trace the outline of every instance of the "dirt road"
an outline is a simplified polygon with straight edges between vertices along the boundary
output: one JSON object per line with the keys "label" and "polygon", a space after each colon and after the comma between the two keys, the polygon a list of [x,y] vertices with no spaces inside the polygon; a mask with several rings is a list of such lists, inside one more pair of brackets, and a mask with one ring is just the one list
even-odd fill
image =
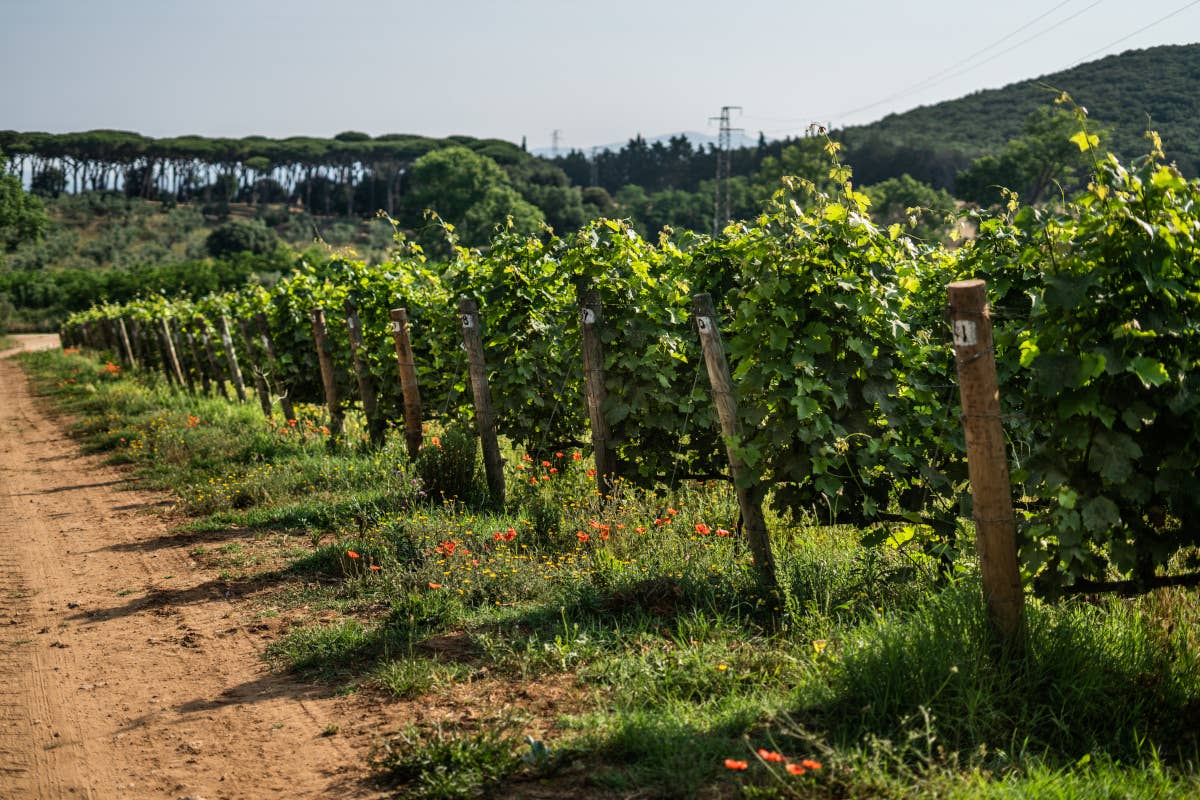
{"label": "dirt road", "polygon": [[[346,728],[355,703],[266,670],[261,658],[262,640],[253,603],[228,596],[225,584],[198,566],[187,553],[196,543],[171,529],[168,498],[133,489],[122,472],[82,454],[41,400],[32,395],[19,367],[9,358],[0,358],[0,798],[7,800],[74,798],[116,799],[161,798],[204,800],[255,798],[373,797],[376,793],[363,783],[366,736],[326,735]],[[23,347],[57,347],[57,337],[16,337]]]}

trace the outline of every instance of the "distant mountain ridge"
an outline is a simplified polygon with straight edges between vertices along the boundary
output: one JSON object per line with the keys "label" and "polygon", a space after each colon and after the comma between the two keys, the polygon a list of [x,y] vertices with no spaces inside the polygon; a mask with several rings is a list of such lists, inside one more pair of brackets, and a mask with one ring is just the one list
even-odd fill
{"label": "distant mountain ridge", "polygon": [[849,127],[840,132],[850,143],[879,136],[897,145],[958,151],[972,157],[999,149],[1021,134],[1027,117],[1038,107],[1052,104],[1058,92],[1067,91],[1075,102],[1087,109],[1091,120],[1112,130],[1112,139],[1104,146],[1128,159],[1148,152],[1143,133],[1149,128],[1160,132],[1168,158],[1177,161],[1182,171],[1191,178],[1200,173],[1200,52],[1200,44],[1186,44],[1127,51],[1044,76],[891,115],[867,125]]}

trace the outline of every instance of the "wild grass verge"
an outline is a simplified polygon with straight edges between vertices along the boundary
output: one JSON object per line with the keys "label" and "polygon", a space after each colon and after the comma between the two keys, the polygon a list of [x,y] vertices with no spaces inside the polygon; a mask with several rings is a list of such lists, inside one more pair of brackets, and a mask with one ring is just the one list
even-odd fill
{"label": "wild grass verge", "polygon": [[318,408],[304,409],[296,426],[265,421],[257,407],[178,393],[147,375],[128,377],[83,357],[46,353],[22,356],[38,387],[73,416],[82,442],[173,495],[203,542],[196,554],[229,578],[268,586],[261,602],[296,615],[296,622],[266,649],[273,665],[404,708],[439,709],[381,739],[373,761],[381,778],[409,796],[853,797],[1188,797],[1200,794],[1196,766],[1200,753],[1200,607],[1194,589],[1164,589],[1135,599],[1085,597],[1053,604],[1029,601],[1027,648],[1019,657],[996,659],[987,637],[975,570],[969,562],[951,579],[905,546],[864,547],[856,530],[772,517],[782,594],[762,593],[737,530],[734,494],[720,481],[646,490],[622,484],[607,503],[596,496],[583,452],[507,453],[510,499],[502,508],[483,501],[474,452],[450,424],[434,426],[420,463],[413,464],[397,444],[372,451],[351,434],[338,444],[322,433]]}

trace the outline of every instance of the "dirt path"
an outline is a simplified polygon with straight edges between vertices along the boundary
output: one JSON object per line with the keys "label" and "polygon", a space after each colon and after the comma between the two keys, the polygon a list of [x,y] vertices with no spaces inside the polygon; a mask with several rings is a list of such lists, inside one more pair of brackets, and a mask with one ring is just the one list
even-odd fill
{"label": "dirt path", "polygon": [[[173,531],[162,513],[165,498],[130,488],[123,473],[81,453],[30,390],[17,364],[0,357],[0,798],[192,799],[375,797],[363,783],[365,734],[351,701],[267,671],[260,657],[262,643],[250,602],[227,596],[224,584],[202,569],[187,555],[194,543]],[[25,347],[55,347],[58,337],[15,337]],[[323,735],[333,725],[358,728],[359,736]]]}

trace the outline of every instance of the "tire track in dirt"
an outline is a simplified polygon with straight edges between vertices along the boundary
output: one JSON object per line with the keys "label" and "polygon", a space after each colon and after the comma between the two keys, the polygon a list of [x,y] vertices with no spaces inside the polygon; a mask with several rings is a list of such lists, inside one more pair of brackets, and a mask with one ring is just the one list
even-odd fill
{"label": "tire track in dirt", "polygon": [[121,798],[280,798],[376,797],[379,793],[361,780],[369,730],[355,738],[322,735],[333,726],[363,731],[360,704],[265,669],[251,603],[231,595],[226,584],[200,568],[187,553],[196,543],[185,534],[175,534],[155,511],[163,498],[133,489],[120,471],[82,454],[47,414],[11,358],[0,363],[0,798]]}

